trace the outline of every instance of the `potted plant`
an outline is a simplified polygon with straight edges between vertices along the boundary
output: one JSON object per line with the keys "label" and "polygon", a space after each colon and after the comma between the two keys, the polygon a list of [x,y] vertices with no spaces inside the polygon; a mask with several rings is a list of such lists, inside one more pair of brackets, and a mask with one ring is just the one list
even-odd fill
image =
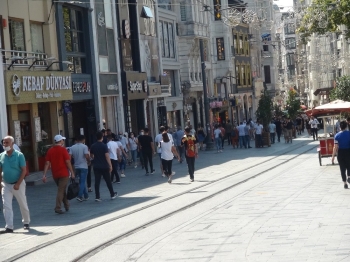
{"label": "potted plant", "polygon": [[269,129],[268,127],[272,119],[273,115],[273,111],[274,109],[272,100],[267,90],[265,89],[262,93],[259,101],[258,106],[256,113],[257,118],[263,126],[263,131],[262,135],[263,141],[263,145],[271,146],[270,136]]}
{"label": "potted plant", "polygon": [[37,147],[38,161],[39,171],[43,171],[44,170],[45,162],[45,157],[48,150],[51,146],[52,145],[44,145],[46,144],[42,141],[39,141]]}
{"label": "potted plant", "polygon": [[28,149],[24,147],[21,151],[25,158],[26,164],[26,176],[30,175],[29,174],[30,169],[31,171],[31,161],[33,158],[33,153]]}

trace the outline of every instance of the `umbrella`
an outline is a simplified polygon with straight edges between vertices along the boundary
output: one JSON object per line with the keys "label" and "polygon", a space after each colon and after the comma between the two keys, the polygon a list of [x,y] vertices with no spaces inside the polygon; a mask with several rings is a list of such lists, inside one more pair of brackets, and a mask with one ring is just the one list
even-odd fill
{"label": "umbrella", "polygon": [[339,100],[335,100],[327,104],[322,105],[306,111],[305,113],[309,116],[331,115],[335,115],[340,114],[346,112],[350,112],[350,102],[346,101]]}

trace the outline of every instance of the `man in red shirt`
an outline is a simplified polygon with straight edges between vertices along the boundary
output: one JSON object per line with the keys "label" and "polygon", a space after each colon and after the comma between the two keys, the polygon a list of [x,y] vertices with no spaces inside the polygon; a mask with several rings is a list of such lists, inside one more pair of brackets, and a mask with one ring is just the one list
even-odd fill
{"label": "man in red shirt", "polygon": [[66,190],[69,179],[69,174],[68,170],[70,171],[73,179],[75,178],[74,172],[71,164],[71,160],[67,150],[64,146],[65,137],[58,135],[54,136],[55,145],[49,149],[46,155],[46,161],[44,169],[43,180],[44,184],[46,181],[46,174],[49,167],[51,164],[51,169],[53,178],[58,188],[57,194],[56,201],[55,213],[62,214],[63,212],[61,208],[61,203],[63,202],[66,211],[70,210],[69,209],[69,203],[66,194]]}

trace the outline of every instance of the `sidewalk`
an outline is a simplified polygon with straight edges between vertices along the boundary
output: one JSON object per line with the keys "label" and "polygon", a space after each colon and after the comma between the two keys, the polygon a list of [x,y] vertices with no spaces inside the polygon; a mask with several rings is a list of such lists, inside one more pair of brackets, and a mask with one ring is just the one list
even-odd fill
{"label": "sidewalk", "polygon": [[[128,167],[125,173],[127,178],[121,178],[121,184],[113,184],[114,189],[118,192],[120,197],[115,200],[110,200],[108,191],[104,182],[101,182],[101,197],[104,200],[100,203],[94,202],[95,194],[90,192],[90,199],[81,203],[74,199],[70,201],[71,205],[69,212],[62,215],[55,214],[54,209],[56,190],[55,184],[51,182],[32,187],[27,187],[27,198],[31,216],[31,229],[28,234],[23,230],[18,205],[14,203],[14,222],[16,234],[0,237],[3,251],[5,246],[19,243],[31,239],[30,243],[24,242],[27,248],[43,243],[93,224],[116,216],[123,215],[169,197],[189,191],[199,186],[241,170],[245,170],[247,167],[263,165],[268,160],[279,155],[288,153],[295,148],[311,143],[316,146],[316,142],[304,137],[296,139],[292,144],[278,143],[273,145],[269,148],[233,149],[226,146],[223,153],[200,151],[200,155],[196,162],[195,183],[190,183],[185,162],[181,164],[174,161],[173,168],[176,173],[172,184],[168,185],[166,178],[161,177],[159,169],[159,157],[154,158],[156,171],[154,175],[145,176],[145,172],[140,166],[136,169],[132,166]],[[0,224],[4,226],[3,216],[0,216]],[[41,238],[32,238],[39,235]],[[16,246],[16,250],[22,247]]]}

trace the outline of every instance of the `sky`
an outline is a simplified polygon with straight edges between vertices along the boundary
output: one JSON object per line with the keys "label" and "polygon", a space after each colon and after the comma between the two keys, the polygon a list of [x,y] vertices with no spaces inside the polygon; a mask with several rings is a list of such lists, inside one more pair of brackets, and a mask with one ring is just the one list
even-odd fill
{"label": "sky", "polygon": [[[280,7],[292,7],[293,5],[293,0],[278,0],[276,1],[274,0],[273,3],[276,4]],[[282,10],[285,11],[286,11],[286,9]]]}

